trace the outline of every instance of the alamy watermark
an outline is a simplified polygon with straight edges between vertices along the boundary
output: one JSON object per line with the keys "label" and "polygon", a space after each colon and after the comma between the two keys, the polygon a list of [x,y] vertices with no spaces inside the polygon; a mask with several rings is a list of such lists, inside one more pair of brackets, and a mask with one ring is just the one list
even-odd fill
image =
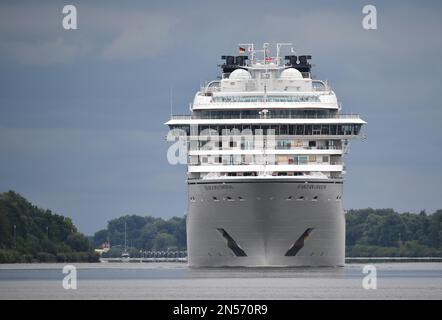
{"label": "alamy watermark", "polygon": [[167,135],[167,141],[173,142],[168,149],[167,154],[167,159],[170,164],[174,165],[179,164],[192,164],[192,159],[188,162],[189,159],[187,150],[212,151],[207,157],[207,164],[219,164],[223,163],[242,164],[244,161],[243,154],[228,154],[221,152],[227,150],[233,150],[252,149],[261,150],[262,152],[253,156],[253,163],[259,165],[267,165],[276,164],[276,155],[273,153],[267,153],[264,151],[276,148],[276,137],[274,129],[257,129],[254,134],[251,129],[238,130],[240,129],[222,129],[221,134],[216,130],[212,129],[203,129],[198,133],[198,125],[190,125],[190,132],[179,128],[171,129]]}
{"label": "alamy watermark", "polygon": [[377,28],[377,8],[373,5],[365,5],[362,10],[363,16],[364,14],[362,21],[362,27],[366,30],[376,30]]}
{"label": "alamy watermark", "polygon": [[367,290],[373,290],[377,289],[377,270],[375,266],[373,265],[364,265],[362,273],[367,275],[362,279],[362,287]]}
{"label": "alamy watermark", "polygon": [[62,13],[65,15],[62,20],[62,25],[65,30],[76,30],[78,29],[77,18],[77,10],[75,6],[73,5],[65,5],[62,10]]}
{"label": "alamy watermark", "polygon": [[63,267],[63,274],[66,274],[62,281],[62,287],[66,290],[76,290],[77,288],[77,271],[75,266],[71,265],[67,265]]}

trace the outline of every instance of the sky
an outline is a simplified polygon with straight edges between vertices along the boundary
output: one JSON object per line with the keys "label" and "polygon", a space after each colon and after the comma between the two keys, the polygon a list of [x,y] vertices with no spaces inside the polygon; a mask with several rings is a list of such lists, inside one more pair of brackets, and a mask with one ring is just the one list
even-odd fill
{"label": "sky", "polygon": [[[70,217],[82,232],[90,235],[105,227],[108,220],[127,214],[149,215],[166,218],[185,215],[187,204],[185,166],[168,164],[166,154],[169,144],[165,139],[171,99],[174,114],[187,114],[194,95],[202,82],[218,77],[221,55],[237,53],[239,43],[292,42],[297,53],[313,55],[313,77],[329,81],[343,107],[343,113],[360,114],[368,123],[363,129],[366,139],[353,141],[345,161],[347,170],[343,196],[345,208],[392,208],[400,212],[425,210],[430,213],[442,207],[442,152],[441,148],[442,128],[442,60],[442,2],[433,1],[274,1],[1,1],[0,6],[0,191],[15,190],[36,205]],[[377,8],[377,30],[362,29],[362,7],[371,3]],[[77,7],[78,30],[64,30],[62,9],[68,3]]]}

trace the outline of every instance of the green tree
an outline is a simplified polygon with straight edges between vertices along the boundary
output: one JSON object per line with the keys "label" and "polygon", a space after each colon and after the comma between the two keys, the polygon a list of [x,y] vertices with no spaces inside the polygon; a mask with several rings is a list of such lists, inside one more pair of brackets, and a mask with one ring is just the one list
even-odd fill
{"label": "green tree", "polygon": [[176,247],[176,240],[174,236],[170,234],[166,233],[160,233],[156,235],[154,242],[154,247],[153,245],[154,250],[166,250],[173,247]]}
{"label": "green tree", "polygon": [[[56,258],[63,259],[64,253],[85,251],[83,253],[76,256],[89,260],[97,260],[92,251],[87,238],[79,232],[72,222],[71,219],[51,212],[50,210],[38,208],[14,191],[0,193],[0,249],[4,249],[2,257],[2,262],[18,262],[22,261],[26,262],[37,261],[56,261]],[[16,226],[14,237],[14,225]]]}

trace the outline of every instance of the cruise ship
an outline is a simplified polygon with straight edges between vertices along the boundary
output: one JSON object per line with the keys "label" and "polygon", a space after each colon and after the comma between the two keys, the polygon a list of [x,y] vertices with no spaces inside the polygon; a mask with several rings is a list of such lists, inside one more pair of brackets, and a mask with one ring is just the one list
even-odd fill
{"label": "cruise ship", "polygon": [[188,200],[187,231],[188,263],[190,267],[250,266],[343,266],[345,258],[345,214],[342,206],[344,165],[343,156],[347,151],[350,138],[362,138],[361,127],[366,123],[358,115],[341,113],[341,106],[334,92],[326,81],[313,79],[311,71],[311,55],[297,55],[290,43],[279,43],[272,49],[267,42],[260,49],[253,44],[240,44],[236,55],[222,56],[221,73],[218,79],[208,82],[196,93],[188,115],[172,115],[167,124],[170,129],[167,140],[175,140],[176,150],[182,149],[187,167]]}

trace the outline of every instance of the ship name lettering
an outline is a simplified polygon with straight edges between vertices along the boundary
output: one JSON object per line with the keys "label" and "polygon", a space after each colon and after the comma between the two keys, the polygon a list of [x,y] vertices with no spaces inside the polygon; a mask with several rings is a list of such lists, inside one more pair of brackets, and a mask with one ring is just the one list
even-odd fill
{"label": "ship name lettering", "polygon": [[326,185],[300,185],[299,184],[298,189],[309,189],[320,190],[324,190],[326,189]]}
{"label": "ship name lettering", "polygon": [[205,186],[205,188],[207,191],[214,190],[218,190],[233,189],[233,186],[231,185],[215,185],[213,186]]}

